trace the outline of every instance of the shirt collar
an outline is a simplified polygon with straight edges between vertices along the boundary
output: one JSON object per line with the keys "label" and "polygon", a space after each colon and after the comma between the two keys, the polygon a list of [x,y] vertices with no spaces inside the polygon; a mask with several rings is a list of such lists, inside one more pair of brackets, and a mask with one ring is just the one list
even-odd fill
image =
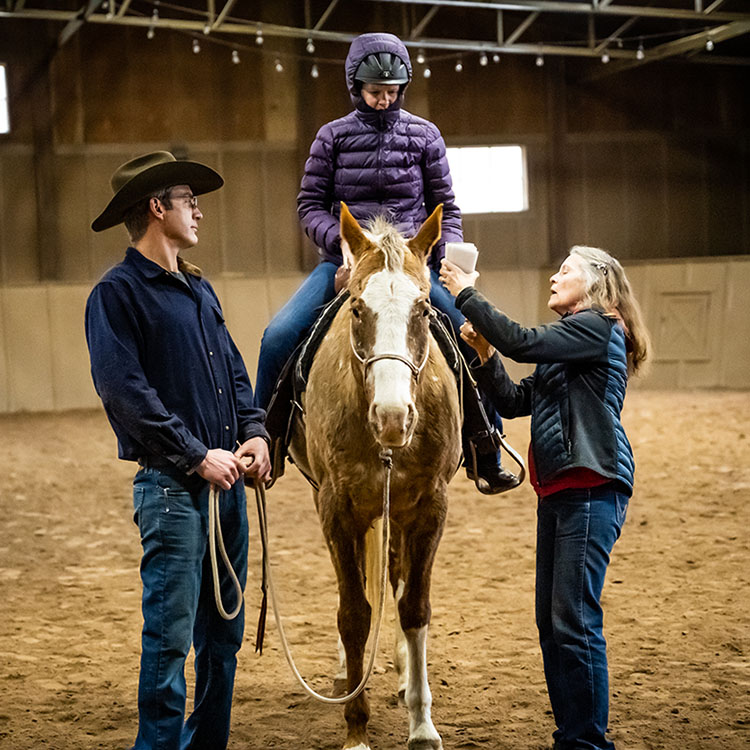
{"label": "shirt collar", "polygon": [[126,262],[132,265],[146,278],[156,278],[167,273],[166,269],[147,258],[135,248],[131,246],[126,250]]}

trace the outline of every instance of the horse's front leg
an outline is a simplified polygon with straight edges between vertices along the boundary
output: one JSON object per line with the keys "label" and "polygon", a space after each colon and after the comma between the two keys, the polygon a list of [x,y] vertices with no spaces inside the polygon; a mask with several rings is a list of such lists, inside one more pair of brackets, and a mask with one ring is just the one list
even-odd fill
{"label": "horse's front leg", "polygon": [[430,599],[430,589],[432,566],[442,532],[444,513],[439,510],[444,507],[445,499],[443,491],[442,501],[437,499],[435,512],[422,517],[404,532],[402,565],[405,578],[403,592],[398,602],[398,610],[406,644],[407,658],[407,683],[404,697],[409,715],[409,731],[408,750],[442,750],[442,741],[431,719],[432,698],[427,675],[427,634],[431,614]]}
{"label": "horse's front leg", "polygon": [[[347,672],[346,693],[354,691],[361,681],[363,674],[363,658],[370,626],[371,608],[366,598],[361,561],[365,531],[356,529],[354,523],[342,513],[327,513],[322,508],[321,519],[337,577],[339,596],[338,627],[345,654]],[[369,750],[367,735],[367,725],[370,713],[366,695],[364,690],[359,696],[345,705],[344,713],[347,724],[347,736],[343,749]]]}

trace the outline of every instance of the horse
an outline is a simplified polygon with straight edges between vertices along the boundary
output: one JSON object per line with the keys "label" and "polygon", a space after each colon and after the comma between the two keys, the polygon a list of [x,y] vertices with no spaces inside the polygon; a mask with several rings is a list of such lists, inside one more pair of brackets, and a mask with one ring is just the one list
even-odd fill
{"label": "horse", "polygon": [[[365,542],[368,530],[383,512],[383,469],[380,458],[382,448],[391,449],[389,577],[396,601],[397,623],[396,669],[399,675],[399,691],[409,715],[408,750],[440,750],[442,743],[431,717],[432,698],[428,682],[426,642],[431,613],[430,590],[432,567],[446,518],[447,485],[459,466],[461,455],[461,413],[455,376],[430,332],[429,275],[426,261],[441,232],[442,205],[438,207],[409,241],[383,218],[375,218],[364,231],[342,202],[340,225],[343,253],[352,260],[348,303],[341,307],[319,347],[311,367],[302,405],[303,418],[294,425],[289,448],[292,460],[311,481],[317,512],[337,577],[339,599],[338,628],[345,655],[347,690],[352,692],[363,678],[363,660],[372,611],[366,595]],[[369,750],[366,728],[371,710],[364,690],[343,709],[348,730],[343,749]]]}

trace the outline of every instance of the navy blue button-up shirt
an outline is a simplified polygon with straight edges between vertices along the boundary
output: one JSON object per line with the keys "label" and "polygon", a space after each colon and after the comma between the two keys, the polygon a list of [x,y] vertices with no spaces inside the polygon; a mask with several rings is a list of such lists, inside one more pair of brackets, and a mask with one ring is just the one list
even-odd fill
{"label": "navy blue button-up shirt", "polygon": [[192,471],[203,459],[210,448],[233,450],[239,442],[258,436],[268,439],[264,426],[265,412],[254,405],[253,392],[242,358],[227,330],[217,296],[207,280],[187,273],[184,282],[131,247],[122,262],[108,271],[91,292],[87,302],[85,321],[93,381],[118,440],[119,457],[126,460],[141,460],[171,464],[183,472]]}

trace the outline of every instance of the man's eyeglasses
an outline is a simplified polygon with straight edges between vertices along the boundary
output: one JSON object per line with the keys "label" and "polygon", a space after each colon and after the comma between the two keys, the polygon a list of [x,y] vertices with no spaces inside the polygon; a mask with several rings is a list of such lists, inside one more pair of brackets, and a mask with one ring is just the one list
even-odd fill
{"label": "man's eyeglasses", "polygon": [[169,200],[182,199],[187,200],[189,205],[191,209],[196,209],[198,206],[198,197],[194,195],[190,194],[181,194],[179,195],[173,195],[169,196]]}

